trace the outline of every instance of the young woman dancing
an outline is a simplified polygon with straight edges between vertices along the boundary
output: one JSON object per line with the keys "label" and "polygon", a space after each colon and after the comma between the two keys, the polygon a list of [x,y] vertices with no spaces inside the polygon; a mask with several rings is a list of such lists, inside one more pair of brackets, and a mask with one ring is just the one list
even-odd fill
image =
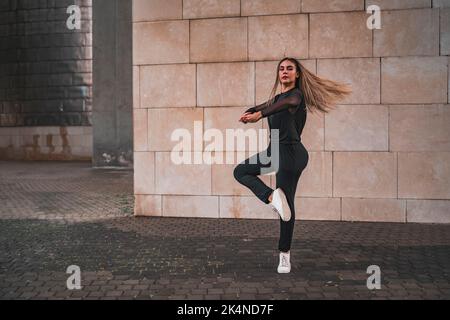
{"label": "young woman dancing", "polygon": [[[280,220],[280,236],[278,248],[281,253],[277,273],[289,273],[291,269],[290,252],[295,220],[295,209],[294,205],[295,195],[299,179],[309,160],[308,152],[301,141],[301,135],[307,119],[307,112],[317,111],[327,113],[334,108],[337,102],[352,92],[349,86],[316,76],[305,68],[297,59],[288,57],[283,59],[278,63],[275,83],[268,101],[246,110],[239,120],[244,123],[253,123],[267,117],[270,131],[270,141],[267,150],[250,157],[235,167],[234,174],[235,179],[247,187],[263,202],[272,206],[273,210],[278,213]],[[275,156],[277,161],[276,182],[276,190],[271,189],[256,176],[267,173],[272,167]],[[271,147],[275,142],[278,146],[279,154],[271,154]],[[282,93],[275,95],[280,84]],[[269,162],[262,160],[268,157],[272,160]],[[271,135],[276,129],[277,135]]]}

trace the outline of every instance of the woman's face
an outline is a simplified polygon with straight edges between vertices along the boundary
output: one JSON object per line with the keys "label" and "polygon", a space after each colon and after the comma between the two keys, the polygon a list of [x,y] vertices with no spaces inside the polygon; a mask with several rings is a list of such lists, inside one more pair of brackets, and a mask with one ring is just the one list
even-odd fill
{"label": "woman's face", "polygon": [[298,71],[297,73],[296,67],[294,63],[288,60],[285,60],[280,64],[278,72],[280,82],[286,87],[286,86],[290,86],[291,84],[295,84],[296,78],[300,77]]}

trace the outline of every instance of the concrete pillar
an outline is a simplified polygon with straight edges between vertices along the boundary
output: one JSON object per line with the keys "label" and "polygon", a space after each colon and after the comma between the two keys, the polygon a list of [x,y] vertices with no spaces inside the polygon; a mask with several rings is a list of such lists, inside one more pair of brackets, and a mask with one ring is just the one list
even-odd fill
{"label": "concrete pillar", "polygon": [[94,0],[93,5],[93,156],[92,160],[94,167],[114,166],[131,167],[133,162],[132,89],[132,0]]}

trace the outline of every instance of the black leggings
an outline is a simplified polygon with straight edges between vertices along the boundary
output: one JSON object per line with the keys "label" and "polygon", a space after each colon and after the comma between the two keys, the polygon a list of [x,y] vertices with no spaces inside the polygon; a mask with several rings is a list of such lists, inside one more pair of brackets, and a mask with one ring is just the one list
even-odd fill
{"label": "black leggings", "polygon": [[[302,172],[308,164],[309,156],[307,151],[301,142],[294,144],[279,144],[279,167],[276,173],[276,188],[281,188],[286,195],[291,212],[291,219],[286,222],[280,219],[280,237],[278,246],[280,251],[286,252],[290,250],[293,234],[295,219],[295,209],[294,202],[297,185]],[[261,175],[261,169],[267,170],[273,162],[268,163],[263,156],[271,156],[271,146],[270,143],[268,149],[249,158],[236,166],[234,170],[234,176],[239,182],[247,187],[262,201],[267,204],[270,203],[268,199],[274,190],[269,187],[260,179],[256,176]]]}

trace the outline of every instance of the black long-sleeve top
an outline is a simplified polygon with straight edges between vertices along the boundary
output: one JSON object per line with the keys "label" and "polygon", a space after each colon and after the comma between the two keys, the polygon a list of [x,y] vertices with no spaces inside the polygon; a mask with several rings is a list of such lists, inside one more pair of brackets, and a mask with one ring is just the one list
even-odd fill
{"label": "black long-sleeve top", "polygon": [[[295,88],[280,94],[276,95],[273,103],[267,106],[267,102],[246,110],[246,112],[254,113],[260,111],[263,117],[267,117],[270,130],[271,129],[279,129],[279,142],[283,144],[292,144],[301,142],[301,135],[306,122],[307,114],[306,107],[301,90],[295,87]],[[271,141],[275,139],[270,135]]]}

